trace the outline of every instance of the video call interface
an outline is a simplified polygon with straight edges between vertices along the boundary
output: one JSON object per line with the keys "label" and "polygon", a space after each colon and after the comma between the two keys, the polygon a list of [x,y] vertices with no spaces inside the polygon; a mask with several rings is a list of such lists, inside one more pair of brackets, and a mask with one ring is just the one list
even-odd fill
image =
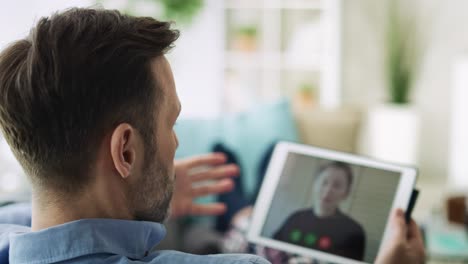
{"label": "video call interface", "polygon": [[318,158],[289,152],[261,232],[261,236],[303,247],[320,251],[361,261],[370,262],[374,261],[382,239],[386,224],[400,179],[400,172],[379,169],[332,160]]}

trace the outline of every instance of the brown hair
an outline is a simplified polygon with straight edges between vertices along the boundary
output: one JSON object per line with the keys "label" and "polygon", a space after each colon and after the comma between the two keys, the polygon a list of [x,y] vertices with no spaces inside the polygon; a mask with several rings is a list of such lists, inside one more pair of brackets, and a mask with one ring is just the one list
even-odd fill
{"label": "brown hair", "polygon": [[13,43],[0,54],[0,124],[5,137],[22,166],[31,177],[32,181],[40,186],[51,186],[66,191],[78,190],[89,180],[86,174],[92,164],[98,146],[106,132],[123,122],[129,123],[141,133],[144,140],[152,140],[154,119],[154,110],[164,97],[157,78],[153,76],[150,66],[151,60],[166,53],[180,34],[167,22],[161,22],[149,17],[134,17],[122,14],[114,10],[74,8],[62,12],[56,13],[49,17],[41,18],[28,37]]}

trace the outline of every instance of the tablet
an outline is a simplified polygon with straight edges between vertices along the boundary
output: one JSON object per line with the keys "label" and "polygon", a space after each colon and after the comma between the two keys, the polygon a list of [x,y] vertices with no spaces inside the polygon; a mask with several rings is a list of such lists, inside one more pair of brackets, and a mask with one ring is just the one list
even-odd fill
{"label": "tablet", "polygon": [[417,170],[413,167],[392,164],[355,155],[287,142],[279,142],[275,148],[253,211],[252,222],[248,232],[248,240],[255,244],[291,253],[286,257],[295,255],[335,263],[373,263],[390,229],[389,218],[392,211],[397,208],[407,209],[417,176]]}

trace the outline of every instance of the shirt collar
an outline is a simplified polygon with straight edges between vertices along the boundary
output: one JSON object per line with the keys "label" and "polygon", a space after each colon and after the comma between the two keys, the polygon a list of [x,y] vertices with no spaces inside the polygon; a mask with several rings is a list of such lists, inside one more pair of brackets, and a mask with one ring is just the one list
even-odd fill
{"label": "shirt collar", "polygon": [[146,256],[150,250],[164,238],[166,231],[163,225],[158,223],[138,221],[107,219],[84,219],[67,223],[39,231],[20,234],[14,234],[10,236],[10,262],[19,263],[43,263],[55,262],[82,256],[99,253],[122,255],[134,259],[140,259]]}

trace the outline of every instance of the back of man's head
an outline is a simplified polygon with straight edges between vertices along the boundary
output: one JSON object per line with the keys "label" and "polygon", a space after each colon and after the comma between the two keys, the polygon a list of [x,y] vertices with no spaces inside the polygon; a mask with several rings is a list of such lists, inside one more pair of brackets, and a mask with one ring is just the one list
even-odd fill
{"label": "back of man's head", "polygon": [[4,135],[16,156],[30,177],[35,187],[60,189],[62,191],[78,191],[90,180],[87,174],[95,157],[98,146],[106,132],[122,122],[129,123],[137,129],[145,140],[152,138],[155,110],[164,95],[150,68],[151,60],[162,55],[171,48],[179,33],[170,28],[170,24],[145,17],[133,17],[121,14],[117,11],[75,8],[41,19],[28,37],[12,44],[0,54],[0,123]]}

